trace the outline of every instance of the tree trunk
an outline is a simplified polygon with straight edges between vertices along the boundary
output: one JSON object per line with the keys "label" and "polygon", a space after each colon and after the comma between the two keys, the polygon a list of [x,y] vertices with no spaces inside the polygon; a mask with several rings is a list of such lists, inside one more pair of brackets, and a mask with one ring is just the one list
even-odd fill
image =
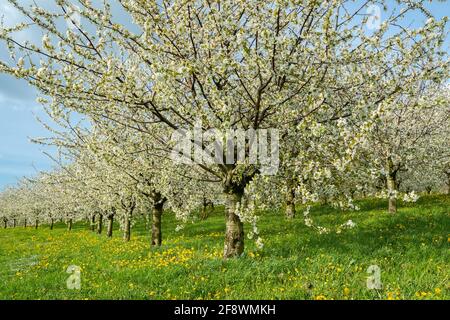
{"label": "tree trunk", "polygon": [[124,232],[123,237],[124,241],[130,241],[131,237],[131,218],[128,216],[126,216],[125,219]]}
{"label": "tree trunk", "polygon": [[226,193],[226,230],[224,248],[224,259],[232,258],[241,256],[244,250],[244,233],[243,224],[238,215],[236,215],[236,210],[242,199],[242,193]]}
{"label": "tree trunk", "polygon": [[4,229],[8,228],[7,227],[7,221],[8,220],[4,219]]}
{"label": "tree trunk", "polygon": [[389,213],[394,214],[397,212],[397,201],[396,196],[395,181],[392,177],[388,177],[387,182],[388,187],[389,199],[388,207]]}
{"label": "tree trunk", "polygon": [[16,219],[13,219],[13,228],[15,228],[17,223],[16,224]]}
{"label": "tree trunk", "polygon": [[447,173],[447,195],[450,195],[450,173]]}
{"label": "tree trunk", "polygon": [[103,215],[101,214],[98,215],[97,230],[97,234],[101,234],[102,233],[103,225]]}
{"label": "tree trunk", "polygon": [[39,221],[37,218],[35,221],[35,229],[38,229]]}
{"label": "tree trunk", "polygon": [[96,216],[94,213],[91,217],[91,231],[93,231],[94,233],[95,229],[95,220]]}
{"label": "tree trunk", "polygon": [[24,224],[24,228],[27,228],[27,220],[25,217]]}
{"label": "tree trunk", "polygon": [[68,231],[71,231],[72,229],[73,223],[72,219],[69,219],[68,224]]}
{"label": "tree trunk", "polygon": [[287,219],[291,219],[295,218],[295,189],[290,182],[287,184],[286,201],[286,208],[285,215]]}
{"label": "tree trunk", "polygon": [[387,184],[388,194],[389,198],[388,203],[388,209],[389,213],[394,214],[397,212],[397,203],[396,194],[397,189],[396,172],[394,169],[393,163],[391,159],[388,159],[387,178],[386,182]]}
{"label": "tree trunk", "polygon": [[152,246],[161,246],[162,242],[161,220],[162,216],[164,203],[156,203],[153,208],[152,213]]}
{"label": "tree trunk", "polygon": [[200,219],[202,220],[206,220],[208,215],[207,208],[207,202],[206,198],[203,198],[202,205],[202,207],[200,215]]}
{"label": "tree trunk", "polygon": [[54,226],[54,219],[52,218],[51,217],[50,230],[53,230]]}
{"label": "tree trunk", "polygon": [[200,218],[201,220],[205,220],[208,218],[209,214],[209,207],[212,212],[214,209],[214,203],[205,197],[203,197],[202,206],[200,214]]}
{"label": "tree trunk", "polygon": [[107,220],[108,218],[107,233],[107,237],[111,238],[113,235],[113,229],[114,215],[108,215]]}

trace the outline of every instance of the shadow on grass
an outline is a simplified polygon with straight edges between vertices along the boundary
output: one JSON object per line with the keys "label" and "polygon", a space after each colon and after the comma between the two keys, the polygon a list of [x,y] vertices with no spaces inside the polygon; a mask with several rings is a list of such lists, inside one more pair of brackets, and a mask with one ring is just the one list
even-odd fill
{"label": "shadow on grass", "polygon": [[340,217],[320,214],[315,215],[319,224],[327,227],[335,225],[338,220],[352,219],[358,221],[356,229],[344,230],[340,235],[333,232],[326,234],[320,234],[306,227],[300,217],[288,223],[282,220],[278,221],[272,217],[265,222],[262,233],[269,239],[270,243],[266,252],[267,255],[288,257],[296,254],[301,255],[306,252],[310,255],[316,253],[323,253],[330,252],[348,255],[356,255],[371,256],[384,251],[388,253],[394,250],[399,254],[408,247],[414,246],[419,247],[423,245],[439,250],[445,250],[447,246],[447,236],[450,229],[450,207],[445,196],[428,196],[419,201],[415,205],[409,204],[399,209],[398,213],[394,215],[388,213],[381,207],[382,201],[365,200],[358,203],[363,210],[355,212],[343,212]]}

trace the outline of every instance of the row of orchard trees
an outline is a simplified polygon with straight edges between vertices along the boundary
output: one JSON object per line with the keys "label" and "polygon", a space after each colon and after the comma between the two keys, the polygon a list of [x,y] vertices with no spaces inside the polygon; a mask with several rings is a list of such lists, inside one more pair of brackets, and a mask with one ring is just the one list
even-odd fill
{"label": "row of orchard trees", "polygon": [[[257,226],[258,215],[266,206],[283,206],[289,219],[295,217],[295,205],[324,201],[356,209],[353,198],[375,193],[389,198],[389,211],[396,212],[396,198],[414,199],[413,191],[444,187],[449,178],[449,131],[448,58],[443,47],[447,19],[434,20],[421,0],[400,1],[387,9],[378,26],[374,28],[367,13],[378,1],[285,1],[255,0],[237,1],[125,0],[101,4],[78,0],[78,15],[82,18],[75,21],[70,1],[58,0],[39,8],[34,2],[28,6],[13,0],[7,0],[24,16],[24,23],[1,27],[0,38],[10,51],[10,59],[0,60],[0,71],[25,80],[41,92],[40,101],[60,129],[47,128],[53,133],[51,138],[36,141],[58,146],[57,169],[7,190],[1,196],[1,213],[7,223],[16,223],[18,219],[47,222],[65,218],[69,225],[80,219],[96,219],[98,225],[118,220],[128,241],[136,211],[152,213],[152,245],[161,245],[161,217],[164,210],[171,210],[184,222],[210,200],[225,203],[225,225],[224,258],[239,257],[244,250],[244,222],[252,226],[249,232],[261,244]],[[263,175],[262,165],[234,157],[231,161],[197,162],[192,165],[181,165],[170,160],[174,145],[170,138],[175,130],[193,128],[199,122],[201,131],[259,130],[272,129],[277,131],[279,160],[277,175]],[[43,32],[42,42],[22,40],[24,31]],[[424,18],[412,29],[407,22],[411,16]],[[195,149],[209,151],[210,145],[194,140]],[[315,225],[305,210],[305,223],[326,232],[325,228]],[[64,19],[71,22],[68,29],[62,23]],[[120,19],[111,12],[121,12]],[[249,140],[243,150],[249,151]]]}
{"label": "row of orchard trees", "polygon": [[[125,240],[129,242],[136,213],[152,222],[152,245],[157,246],[162,244],[161,223],[163,208],[174,212],[182,223],[187,221],[189,217],[185,212],[194,212],[199,204],[203,204],[206,199],[216,198],[217,185],[201,177],[201,172],[189,171],[180,172],[184,169],[174,167],[169,159],[164,160],[163,156],[148,153],[143,155],[141,150],[136,150],[136,145],[130,143],[125,131],[114,129],[108,132],[108,137],[98,127],[89,129],[70,128],[70,122],[66,116],[58,122],[64,130],[60,132],[52,130],[56,137],[49,139],[39,139],[35,142],[55,145],[59,147],[58,158],[49,155],[57,165],[54,171],[41,173],[36,177],[22,180],[17,187],[5,190],[1,196],[3,222],[5,227],[9,224],[15,227],[19,222],[26,227],[31,221],[36,228],[41,223],[49,224],[51,229],[56,221],[64,221],[70,231],[74,222],[87,221],[91,223],[92,230],[101,234],[105,225],[108,238],[113,236],[113,222],[119,222]],[[170,179],[170,175],[175,175],[176,179]]]}

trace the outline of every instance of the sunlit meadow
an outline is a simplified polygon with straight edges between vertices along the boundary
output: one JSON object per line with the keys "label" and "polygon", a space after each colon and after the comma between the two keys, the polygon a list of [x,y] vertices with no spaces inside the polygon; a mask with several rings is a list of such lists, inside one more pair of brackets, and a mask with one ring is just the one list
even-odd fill
{"label": "sunlit meadow", "polygon": [[[343,232],[318,235],[314,230],[305,226],[302,218],[286,223],[278,211],[262,215],[260,226],[266,241],[263,250],[258,250],[253,241],[248,241],[245,256],[241,259],[223,260],[223,208],[218,207],[208,219],[189,224],[181,231],[175,232],[177,223],[171,214],[165,214],[163,226],[164,242],[160,248],[151,248],[149,232],[144,220],[134,227],[131,242],[125,243],[116,229],[113,240],[90,231],[88,225],[76,224],[70,233],[64,224],[58,224],[53,231],[44,225],[38,229],[21,227],[0,230],[0,299],[390,299],[450,299],[449,285],[450,203],[448,196],[424,196],[416,204],[402,205],[397,215],[390,215],[385,209],[385,200],[360,200],[361,211],[336,213],[335,209],[325,206],[314,207],[310,213],[322,226],[333,225],[351,219],[357,223],[357,227]],[[369,276],[367,269],[370,265],[378,265],[381,270],[382,290],[368,290],[366,283]],[[68,290],[66,282],[69,275],[66,271],[70,264],[81,267],[81,290]]]}

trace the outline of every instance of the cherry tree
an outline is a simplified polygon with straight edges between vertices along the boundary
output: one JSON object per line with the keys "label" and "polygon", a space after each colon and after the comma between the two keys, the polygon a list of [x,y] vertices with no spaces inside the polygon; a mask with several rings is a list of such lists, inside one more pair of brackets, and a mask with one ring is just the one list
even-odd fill
{"label": "cherry tree", "polygon": [[[439,71],[443,63],[439,57],[445,22],[432,19],[414,29],[404,27],[404,20],[411,11],[429,15],[422,1],[400,1],[376,30],[366,30],[366,9],[377,1],[365,1],[355,7],[354,1],[201,1],[189,2],[178,0],[166,1],[122,0],[118,2],[133,24],[133,28],[116,22],[107,2],[102,9],[87,0],[78,0],[83,24],[74,23],[64,32],[56,22],[60,19],[72,20],[67,0],[55,0],[53,10],[32,5],[27,8],[15,0],[8,1],[29,20],[18,25],[1,28],[0,37],[10,49],[12,60],[0,62],[0,71],[28,80],[30,84],[38,88],[49,102],[53,113],[58,114],[67,108],[96,119],[107,119],[144,135],[168,154],[172,147],[166,144],[168,131],[193,127],[196,120],[201,120],[201,130],[216,129],[223,132],[239,129],[248,130],[277,129],[287,140],[293,130],[298,136],[309,130],[309,126],[326,122],[328,128],[342,135],[348,134],[347,144],[339,147],[348,150],[347,160],[335,163],[344,172],[360,130],[350,130],[345,118],[357,119],[363,126],[369,126],[381,109],[422,79],[443,76]],[[224,258],[240,256],[244,249],[243,220],[253,220],[245,216],[242,204],[245,189],[261,172],[261,165],[235,160],[216,163],[197,163],[197,168],[221,186],[226,203],[226,224]],[[43,31],[42,44],[19,40],[16,33],[31,28]],[[133,209],[136,201],[134,192],[123,192],[125,210]],[[322,145],[325,150],[337,147],[330,140]],[[302,176],[310,181],[313,169]],[[310,152],[301,148],[297,154]]]}
{"label": "cherry tree", "polygon": [[385,184],[384,190],[389,200],[389,213],[395,213],[397,209],[396,201],[400,192],[401,178],[420,174],[423,177],[433,171],[424,168],[436,167],[434,159],[438,159],[443,155],[432,151],[437,148],[434,143],[442,139],[448,139],[448,133],[442,130],[449,121],[450,111],[448,107],[448,101],[442,93],[442,87],[431,84],[423,83],[412,95],[403,95],[386,107],[385,111],[375,124],[367,146],[373,161],[369,167],[373,172],[374,176],[381,176]]}

